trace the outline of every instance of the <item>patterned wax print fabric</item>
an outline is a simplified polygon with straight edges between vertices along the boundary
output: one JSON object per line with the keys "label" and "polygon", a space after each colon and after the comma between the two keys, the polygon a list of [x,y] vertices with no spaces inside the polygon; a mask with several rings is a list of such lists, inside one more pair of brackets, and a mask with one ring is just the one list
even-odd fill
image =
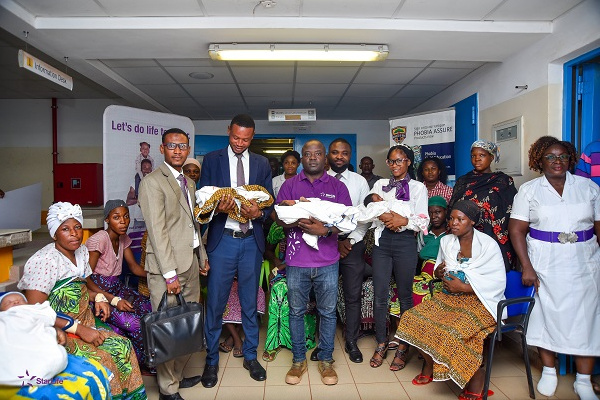
{"label": "patterned wax print fabric", "polygon": [[516,255],[509,240],[508,227],[513,200],[517,192],[512,178],[502,172],[482,173],[471,171],[458,179],[454,187],[453,194],[448,206],[448,214],[452,209],[454,204],[460,200],[469,200],[477,204],[482,211],[480,220],[476,228],[494,239],[500,247],[504,261],[506,272],[514,267],[516,260]]}
{"label": "patterned wax print fabric", "polygon": [[49,384],[43,386],[29,385],[24,377],[24,385],[19,388],[0,387],[0,398],[9,398],[13,400],[38,399],[58,399],[81,400],[109,400],[111,396],[109,378],[107,371],[98,361],[69,354],[67,368],[53,378]]}

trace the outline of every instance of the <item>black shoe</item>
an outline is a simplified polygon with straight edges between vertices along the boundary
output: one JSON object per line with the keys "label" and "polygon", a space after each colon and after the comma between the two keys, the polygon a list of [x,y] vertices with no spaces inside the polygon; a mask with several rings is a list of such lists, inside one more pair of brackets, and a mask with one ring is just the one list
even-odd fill
{"label": "black shoe", "polygon": [[349,358],[350,360],[355,363],[362,363],[363,361],[363,356],[361,352],[357,346],[357,343],[354,341],[348,341],[345,345],[345,350],[347,354],[348,352]]}
{"label": "black shoe", "polygon": [[160,393],[159,396],[159,400],[184,400],[178,392],[176,392],[176,393],[168,395],[167,395]]}
{"label": "black shoe", "polygon": [[310,360],[313,361],[318,361],[318,354],[320,350],[319,347],[315,347],[315,348],[312,352],[310,356]]}
{"label": "black shoe", "polygon": [[180,381],[179,388],[190,388],[196,385],[201,382],[202,377],[201,375],[197,375],[192,377],[184,378]]}
{"label": "black shoe", "polygon": [[260,364],[257,359],[249,360],[244,359],[243,366],[245,369],[249,370],[251,378],[257,381],[262,381],[266,380],[266,372],[264,368]]}
{"label": "black shoe", "polygon": [[217,384],[218,380],[218,375],[219,365],[210,366],[212,365],[205,365],[202,376],[201,380],[202,384],[205,388],[212,388]]}

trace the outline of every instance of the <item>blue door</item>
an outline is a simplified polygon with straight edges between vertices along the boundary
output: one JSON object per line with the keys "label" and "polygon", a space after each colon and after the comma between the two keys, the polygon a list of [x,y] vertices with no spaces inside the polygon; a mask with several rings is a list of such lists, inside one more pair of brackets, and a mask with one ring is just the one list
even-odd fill
{"label": "blue door", "polygon": [[478,139],[478,92],[468,97],[453,105],[455,109],[455,172],[457,178],[465,174],[473,169],[470,158],[470,147],[473,142]]}

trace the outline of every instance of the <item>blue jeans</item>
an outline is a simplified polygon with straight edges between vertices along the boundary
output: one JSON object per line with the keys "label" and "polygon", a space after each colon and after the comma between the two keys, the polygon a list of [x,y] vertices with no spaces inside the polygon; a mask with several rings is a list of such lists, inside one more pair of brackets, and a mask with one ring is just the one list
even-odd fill
{"label": "blue jeans", "polygon": [[292,343],[293,362],[300,362],[306,359],[306,340],[304,322],[304,316],[307,310],[306,305],[309,301],[310,288],[314,288],[316,299],[316,306],[320,316],[319,331],[319,351],[318,356],[319,360],[331,360],[334,347],[336,324],[336,311],[338,287],[338,262],[328,266],[312,268],[306,267],[286,266],[288,292],[290,332]]}

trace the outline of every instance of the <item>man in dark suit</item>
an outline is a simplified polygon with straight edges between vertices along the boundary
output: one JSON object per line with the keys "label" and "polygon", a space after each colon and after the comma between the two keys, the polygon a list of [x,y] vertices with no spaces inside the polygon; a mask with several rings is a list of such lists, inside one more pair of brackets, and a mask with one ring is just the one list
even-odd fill
{"label": "man in dark suit", "polygon": [[[186,133],[179,129],[174,128],[164,132],[160,148],[165,160],[157,169],[143,178],[139,188],[139,203],[147,226],[148,234],[145,266],[152,307],[156,311],[165,291],[169,294],[167,298],[169,307],[177,304],[175,295],[181,293],[186,301],[198,302],[200,295],[199,273],[205,275],[209,268],[208,261],[204,248],[199,238],[199,227],[191,212],[195,191],[194,181],[186,179],[182,173],[182,167],[189,153],[189,139]],[[190,355],[180,357],[157,366],[157,377],[161,400],[181,400],[178,389],[192,387],[200,382],[200,375],[183,379],[183,370],[189,359]]]}
{"label": "man in dark suit", "polygon": [[[250,206],[241,205],[241,214],[250,219],[250,223],[242,224],[228,217],[227,213],[235,206],[232,196],[226,195],[220,200],[208,229],[207,251],[212,268],[208,281],[208,292],[206,322],[207,356],[201,383],[206,387],[216,386],[217,380],[219,355],[218,351],[219,339],[222,328],[222,318],[234,277],[238,275],[238,293],[242,310],[242,324],[245,335],[243,350],[244,361],[243,366],[250,371],[250,376],[257,381],[266,380],[266,372],[257,360],[257,351],[259,332],[257,317],[257,297],[260,271],[265,244],[263,224],[271,210],[261,211],[253,199]],[[262,185],[272,194],[272,181],[270,165],[266,158],[248,151],[255,129],[255,123],[249,115],[240,114],[234,117],[228,128],[229,144],[227,148],[211,152],[204,157],[200,182],[200,186],[235,187],[251,184]]]}

